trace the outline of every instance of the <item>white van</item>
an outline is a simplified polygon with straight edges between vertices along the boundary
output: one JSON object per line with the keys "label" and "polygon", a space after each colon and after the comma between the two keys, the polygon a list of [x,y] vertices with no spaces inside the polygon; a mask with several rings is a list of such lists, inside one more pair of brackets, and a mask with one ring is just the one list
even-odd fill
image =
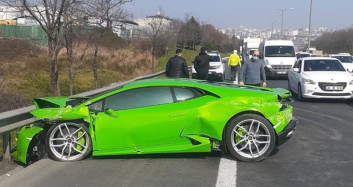
{"label": "white van", "polygon": [[266,40],[260,44],[259,51],[260,49],[260,60],[262,60],[265,65],[265,70],[267,78],[268,77],[275,77],[282,76],[287,77],[289,69],[291,69],[296,61],[296,55],[293,42],[289,40]]}

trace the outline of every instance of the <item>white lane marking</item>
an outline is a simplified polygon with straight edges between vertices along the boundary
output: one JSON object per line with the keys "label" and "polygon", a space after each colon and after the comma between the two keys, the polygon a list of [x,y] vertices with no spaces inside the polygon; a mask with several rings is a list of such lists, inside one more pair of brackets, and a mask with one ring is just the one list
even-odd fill
{"label": "white lane marking", "polygon": [[234,160],[233,160],[225,158],[222,157],[220,161],[217,179],[216,187],[235,187],[236,185],[237,164],[238,163]]}

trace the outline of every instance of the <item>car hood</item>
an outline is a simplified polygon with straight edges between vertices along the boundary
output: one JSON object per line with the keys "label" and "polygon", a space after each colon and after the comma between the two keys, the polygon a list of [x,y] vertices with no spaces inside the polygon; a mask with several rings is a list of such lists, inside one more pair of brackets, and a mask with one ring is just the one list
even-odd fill
{"label": "car hood", "polygon": [[39,98],[33,99],[33,102],[36,108],[36,109],[31,111],[30,113],[36,117],[40,119],[46,119],[51,120],[60,119],[64,120],[75,119],[83,119],[87,121],[88,119],[89,114],[88,107],[84,106],[78,107],[72,107],[72,105],[78,104],[82,102],[83,101],[88,99],[88,97],[46,97],[44,98]]}
{"label": "car hood", "polygon": [[239,85],[227,83],[219,83],[225,86],[227,86],[239,89],[245,89],[251,91],[262,91],[267,93],[271,93],[276,95],[283,99],[284,99],[288,98],[292,96],[290,91],[287,90],[282,88],[275,88],[261,87],[253,86],[243,85]]}
{"label": "car hood", "polygon": [[33,102],[36,108],[36,109],[45,108],[61,108],[66,106],[66,102],[68,101],[69,97],[46,97],[42,98],[37,98],[33,99]]}
{"label": "car hood", "polygon": [[304,78],[308,78],[311,79],[316,82],[346,82],[352,80],[353,77],[347,72],[345,71],[314,71],[310,72],[304,72],[303,75]]}
{"label": "car hood", "polygon": [[222,62],[210,62],[210,64],[209,62],[210,66],[222,65]]}
{"label": "car hood", "polygon": [[343,63],[341,64],[345,67],[344,68],[351,72],[353,71],[353,63]]}

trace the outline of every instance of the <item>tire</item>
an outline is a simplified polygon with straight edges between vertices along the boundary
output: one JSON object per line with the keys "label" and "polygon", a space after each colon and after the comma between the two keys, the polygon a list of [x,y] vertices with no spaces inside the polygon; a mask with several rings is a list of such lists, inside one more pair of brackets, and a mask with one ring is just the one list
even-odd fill
{"label": "tire", "polygon": [[46,138],[46,144],[48,155],[51,158],[58,161],[74,161],[81,160],[87,157],[91,153],[92,147],[91,139],[88,130],[83,124],[70,122],[66,122],[58,125],[53,125],[48,131]]}
{"label": "tire", "polygon": [[219,82],[224,82],[224,75],[222,74],[223,75],[219,78]]}
{"label": "tire", "polygon": [[288,89],[291,93],[292,92],[290,82],[288,79]]}
{"label": "tire", "polygon": [[236,159],[245,162],[257,162],[262,160],[266,158],[273,151],[275,144],[276,139],[276,135],[272,126],[266,119],[261,116],[254,114],[245,114],[237,117],[231,120],[227,126],[226,133],[226,144],[229,151]]}
{"label": "tire", "polygon": [[302,93],[301,85],[299,83],[297,91],[297,97],[299,101],[304,101],[304,99]]}
{"label": "tire", "polygon": [[42,133],[40,133],[33,137],[28,147],[26,159],[27,165],[29,165],[43,158],[45,154],[45,148],[44,137]]}

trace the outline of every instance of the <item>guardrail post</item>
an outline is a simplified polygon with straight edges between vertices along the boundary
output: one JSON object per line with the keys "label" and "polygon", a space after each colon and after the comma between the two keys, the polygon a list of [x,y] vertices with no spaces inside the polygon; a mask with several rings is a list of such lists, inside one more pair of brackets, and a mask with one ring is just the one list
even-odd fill
{"label": "guardrail post", "polygon": [[5,163],[9,163],[11,160],[10,150],[12,149],[10,147],[11,143],[11,139],[10,132],[6,132],[4,133],[3,134],[3,158],[2,162]]}

